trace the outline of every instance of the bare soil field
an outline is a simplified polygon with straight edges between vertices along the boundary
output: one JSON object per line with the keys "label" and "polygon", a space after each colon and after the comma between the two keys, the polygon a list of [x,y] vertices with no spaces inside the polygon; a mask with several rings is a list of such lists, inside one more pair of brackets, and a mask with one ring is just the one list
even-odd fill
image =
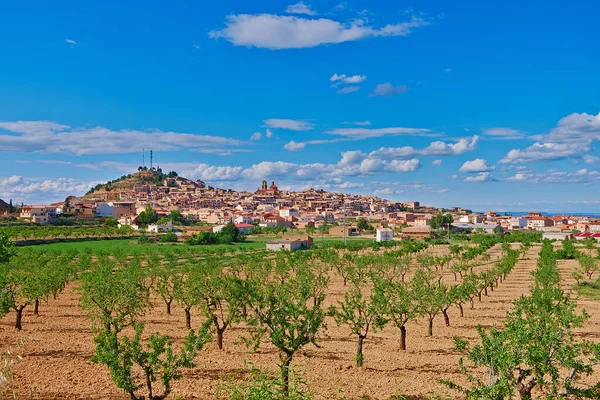
{"label": "bare soil field", "polygon": [[[393,393],[420,398],[425,395],[437,394],[447,398],[460,398],[458,394],[449,391],[439,380],[446,379],[463,382],[458,365],[460,354],[455,351],[453,337],[458,336],[469,339],[477,339],[476,325],[487,327],[500,324],[513,300],[528,291],[531,280],[530,272],[535,268],[539,246],[533,246],[524,260],[520,261],[504,282],[480,302],[476,300],[474,310],[465,305],[465,316],[461,318],[454,307],[450,312],[451,327],[445,327],[441,314],[434,321],[434,337],[427,337],[426,320],[420,319],[410,323],[407,329],[407,351],[399,351],[399,330],[391,326],[370,334],[365,343],[365,367],[359,368],[354,366],[356,339],[345,326],[338,327],[333,320],[328,319],[327,328],[320,341],[320,348],[309,346],[294,358],[293,369],[302,371],[304,380],[315,393],[315,399],[388,399]],[[25,309],[22,332],[13,328],[15,314],[11,313],[0,321],[0,346],[7,347],[23,340],[22,346],[16,350],[24,358],[14,365],[12,387],[19,399],[128,399],[127,395],[116,389],[105,366],[93,364],[90,359],[94,351],[90,321],[80,309],[77,294],[72,283],[57,299],[40,305],[40,316],[34,316],[32,306]],[[241,324],[225,331],[224,350],[220,351],[214,341],[201,351],[195,369],[184,371],[184,378],[174,383],[174,392],[183,399],[213,399],[226,376],[243,376],[250,363],[258,367],[277,370],[278,354],[275,348],[264,342],[256,353],[241,343],[240,338],[247,332]],[[172,315],[167,315],[163,305],[157,299],[155,308],[145,316],[147,334],[158,330],[180,342],[186,334],[184,311],[174,304]],[[580,305],[592,315],[585,328],[579,330],[578,334],[592,340],[600,340],[600,303],[581,298]],[[345,291],[341,278],[332,276],[326,305],[336,304]],[[558,261],[565,288],[569,289],[574,282],[570,276],[578,261]],[[202,319],[196,312],[192,318],[192,327],[198,327]],[[447,270],[443,279],[448,283],[454,283],[454,276]],[[491,250],[497,256],[500,247]]]}

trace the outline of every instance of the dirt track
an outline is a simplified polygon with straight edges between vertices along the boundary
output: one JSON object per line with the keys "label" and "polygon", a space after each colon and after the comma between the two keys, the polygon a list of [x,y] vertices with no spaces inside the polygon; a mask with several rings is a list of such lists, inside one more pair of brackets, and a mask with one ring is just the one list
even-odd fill
{"label": "dirt track", "polygon": [[[387,399],[394,393],[418,396],[435,393],[457,398],[439,383],[439,379],[461,380],[458,365],[459,354],[454,351],[453,338],[459,336],[470,339],[477,337],[475,325],[491,326],[500,322],[516,297],[528,291],[539,247],[533,246],[525,260],[521,260],[503,283],[480,302],[476,301],[474,311],[465,306],[465,318],[460,318],[456,309],[451,309],[451,327],[445,327],[441,315],[434,321],[434,337],[426,338],[426,324],[423,319],[410,323],[408,327],[407,352],[399,351],[399,331],[391,326],[370,335],[365,342],[365,368],[354,367],[355,337],[349,337],[347,327],[338,327],[329,319],[326,333],[320,342],[321,348],[310,346],[294,358],[293,366],[303,371],[305,381],[315,392],[316,399]],[[0,321],[0,344],[4,347],[24,339],[24,345],[18,351],[23,358],[15,367],[12,387],[20,399],[128,399],[127,395],[115,389],[105,366],[92,364],[89,360],[94,350],[89,320],[79,308],[76,292],[70,287],[56,299],[40,306],[40,316],[34,317],[31,307],[25,311],[22,333],[13,329],[14,317],[13,312]],[[237,325],[225,333],[225,351],[219,351],[213,342],[202,351],[195,369],[185,372],[184,378],[174,384],[175,394],[186,399],[213,399],[223,377],[229,374],[239,375],[246,362],[275,370],[278,359],[277,351],[268,344],[262,344],[257,353],[249,350],[238,340],[246,330]],[[183,310],[175,305],[172,316],[168,316],[158,302],[157,307],[146,316],[146,332],[159,331],[179,340],[185,335]],[[582,299],[581,304],[592,316],[581,333],[589,339],[600,340],[600,303]],[[344,290],[341,279],[336,277],[331,282],[327,305],[335,303]],[[559,264],[566,288],[572,283],[570,275],[577,261],[560,261]],[[197,327],[201,321],[197,313],[192,316],[192,325]],[[444,279],[449,283],[453,282],[453,275],[448,271]]]}

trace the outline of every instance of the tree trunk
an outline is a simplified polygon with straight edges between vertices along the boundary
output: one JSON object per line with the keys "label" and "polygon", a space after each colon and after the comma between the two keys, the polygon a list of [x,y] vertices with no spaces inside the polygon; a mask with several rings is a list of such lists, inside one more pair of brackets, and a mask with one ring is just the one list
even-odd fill
{"label": "tree trunk", "polygon": [[40,299],[36,298],[34,304],[34,315],[38,316],[39,314],[39,300]]}
{"label": "tree trunk", "polygon": [[473,298],[470,298],[470,309],[474,309],[474,302]]}
{"label": "tree trunk", "polygon": [[150,377],[150,371],[146,370],[145,372],[146,378],[146,382],[148,393],[148,399],[150,400],[154,399],[152,385],[152,381]]}
{"label": "tree trunk", "polygon": [[219,349],[222,350],[223,348],[223,339],[225,328],[218,328],[218,326],[216,330],[217,332],[217,344]]}
{"label": "tree trunk", "polygon": [[16,309],[16,319],[15,328],[19,330],[22,330],[22,319],[23,311],[24,307],[20,307]]}
{"label": "tree trunk", "polygon": [[402,350],[406,350],[406,328],[405,326],[401,326],[400,329],[400,349]]}
{"label": "tree trunk", "polygon": [[186,327],[187,329],[191,329],[191,313],[189,308],[186,308],[185,311],[186,323]]}
{"label": "tree trunk", "polygon": [[450,326],[450,322],[447,310],[442,310],[442,311],[444,318],[445,324],[448,328]]}
{"label": "tree trunk", "polygon": [[166,305],[166,310],[168,315],[171,315],[171,309],[172,299],[168,301],[165,301]]}
{"label": "tree trunk", "polygon": [[289,372],[290,366],[292,359],[292,355],[288,354],[287,353],[282,361],[281,367],[282,385],[282,390],[284,394],[285,398],[287,398],[289,394]]}
{"label": "tree trunk", "polygon": [[480,303],[482,300],[482,293],[480,292],[478,292],[478,299]]}
{"label": "tree trunk", "polygon": [[460,312],[460,317],[464,317],[464,314],[463,305],[459,303],[458,305]]}
{"label": "tree trunk", "polygon": [[428,323],[428,336],[433,336],[433,318],[429,318]]}
{"label": "tree trunk", "polygon": [[486,286],[484,289],[484,295],[487,296],[488,296],[488,289]]}
{"label": "tree trunk", "polygon": [[358,367],[362,367],[364,362],[363,348],[363,344],[365,337],[366,336],[360,335],[358,337],[358,342],[356,358],[356,364]]}

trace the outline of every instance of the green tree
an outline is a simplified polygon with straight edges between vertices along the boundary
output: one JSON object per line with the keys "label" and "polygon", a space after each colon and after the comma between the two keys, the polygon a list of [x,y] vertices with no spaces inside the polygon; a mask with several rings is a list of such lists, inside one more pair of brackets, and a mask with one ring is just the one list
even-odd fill
{"label": "green tree", "polygon": [[418,315],[418,304],[410,285],[402,281],[379,280],[375,285],[374,295],[374,301],[378,303],[378,308],[382,309],[382,314],[384,318],[392,322],[400,331],[400,350],[406,350],[406,337],[407,339],[406,325],[409,321],[415,319]]}
{"label": "green tree", "polygon": [[169,215],[169,219],[174,223],[172,224],[182,224],[183,222],[183,217],[180,211],[178,210],[172,210]]}
{"label": "green tree", "polygon": [[299,274],[283,282],[266,283],[256,280],[249,282],[247,298],[249,307],[253,311],[248,320],[251,330],[250,343],[257,347],[262,337],[267,335],[271,342],[280,352],[280,369],[282,380],[282,390],[287,397],[289,393],[289,377],[290,367],[294,354],[306,345],[311,343],[315,344],[324,323],[325,313],[322,307],[324,295],[319,296],[315,301],[308,301],[313,299],[314,292],[311,288],[313,284],[310,276]]}
{"label": "green tree", "polygon": [[357,225],[357,229],[361,232],[368,231],[372,229],[366,218],[362,218],[362,217],[358,219]]}
{"label": "green tree", "polygon": [[437,229],[444,228],[449,224],[450,224],[454,221],[452,215],[450,214],[441,214],[441,213],[432,217],[430,221],[430,225],[432,229]]}
{"label": "green tree", "polygon": [[350,329],[351,335],[356,335],[358,339],[356,357],[356,365],[362,367],[364,363],[363,344],[368,335],[371,330],[375,331],[380,328],[384,327],[387,321],[384,318],[384,310],[383,305],[375,291],[371,290],[371,295],[366,295],[363,282],[353,280],[351,287],[345,292],[343,301],[338,301],[338,307],[331,306],[329,312],[334,318],[338,325],[347,325]]}

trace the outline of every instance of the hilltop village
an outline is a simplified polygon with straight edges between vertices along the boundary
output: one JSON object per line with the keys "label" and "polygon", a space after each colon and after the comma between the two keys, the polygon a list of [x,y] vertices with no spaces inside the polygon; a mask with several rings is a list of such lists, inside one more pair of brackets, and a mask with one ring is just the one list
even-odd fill
{"label": "hilltop village", "polygon": [[[420,205],[419,201],[395,202],[372,196],[331,192],[311,188],[298,192],[280,190],[275,182],[263,180],[254,192],[240,192],[228,189],[214,188],[199,180],[194,181],[178,176],[174,171],[164,175],[161,171],[142,170],[96,187],[83,197],[68,197],[65,202],[41,205],[23,205],[14,216],[36,223],[47,223],[61,215],[85,219],[105,218],[110,217],[117,219],[121,225],[128,225],[137,230],[138,224],[137,217],[149,204],[159,216],[168,217],[173,210],[178,210],[187,222],[218,226],[232,222],[245,232],[252,227],[276,228],[281,227],[302,229],[330,224],[329,234],[334,236],[357,235],[356,220],[363,218],[375,226],[381,226],[405,237],[423,238],[431,236],[433,227],[457,230],[476,230],[489,233],[504,232],[519,229],[542,231],[547,238],[562,239],[580,231],[580,236],[600,236],[600,220],[585,217],[567,216],[545,216],[538,212],[532,212],[524,216],[501,215],[492,211],[477,213],[459,207],[448,209]],[[433,220],[439,214],[452,215],[452,223],[448,222],[441,226]],[[170,229],[169,224],[155,229]]]}

